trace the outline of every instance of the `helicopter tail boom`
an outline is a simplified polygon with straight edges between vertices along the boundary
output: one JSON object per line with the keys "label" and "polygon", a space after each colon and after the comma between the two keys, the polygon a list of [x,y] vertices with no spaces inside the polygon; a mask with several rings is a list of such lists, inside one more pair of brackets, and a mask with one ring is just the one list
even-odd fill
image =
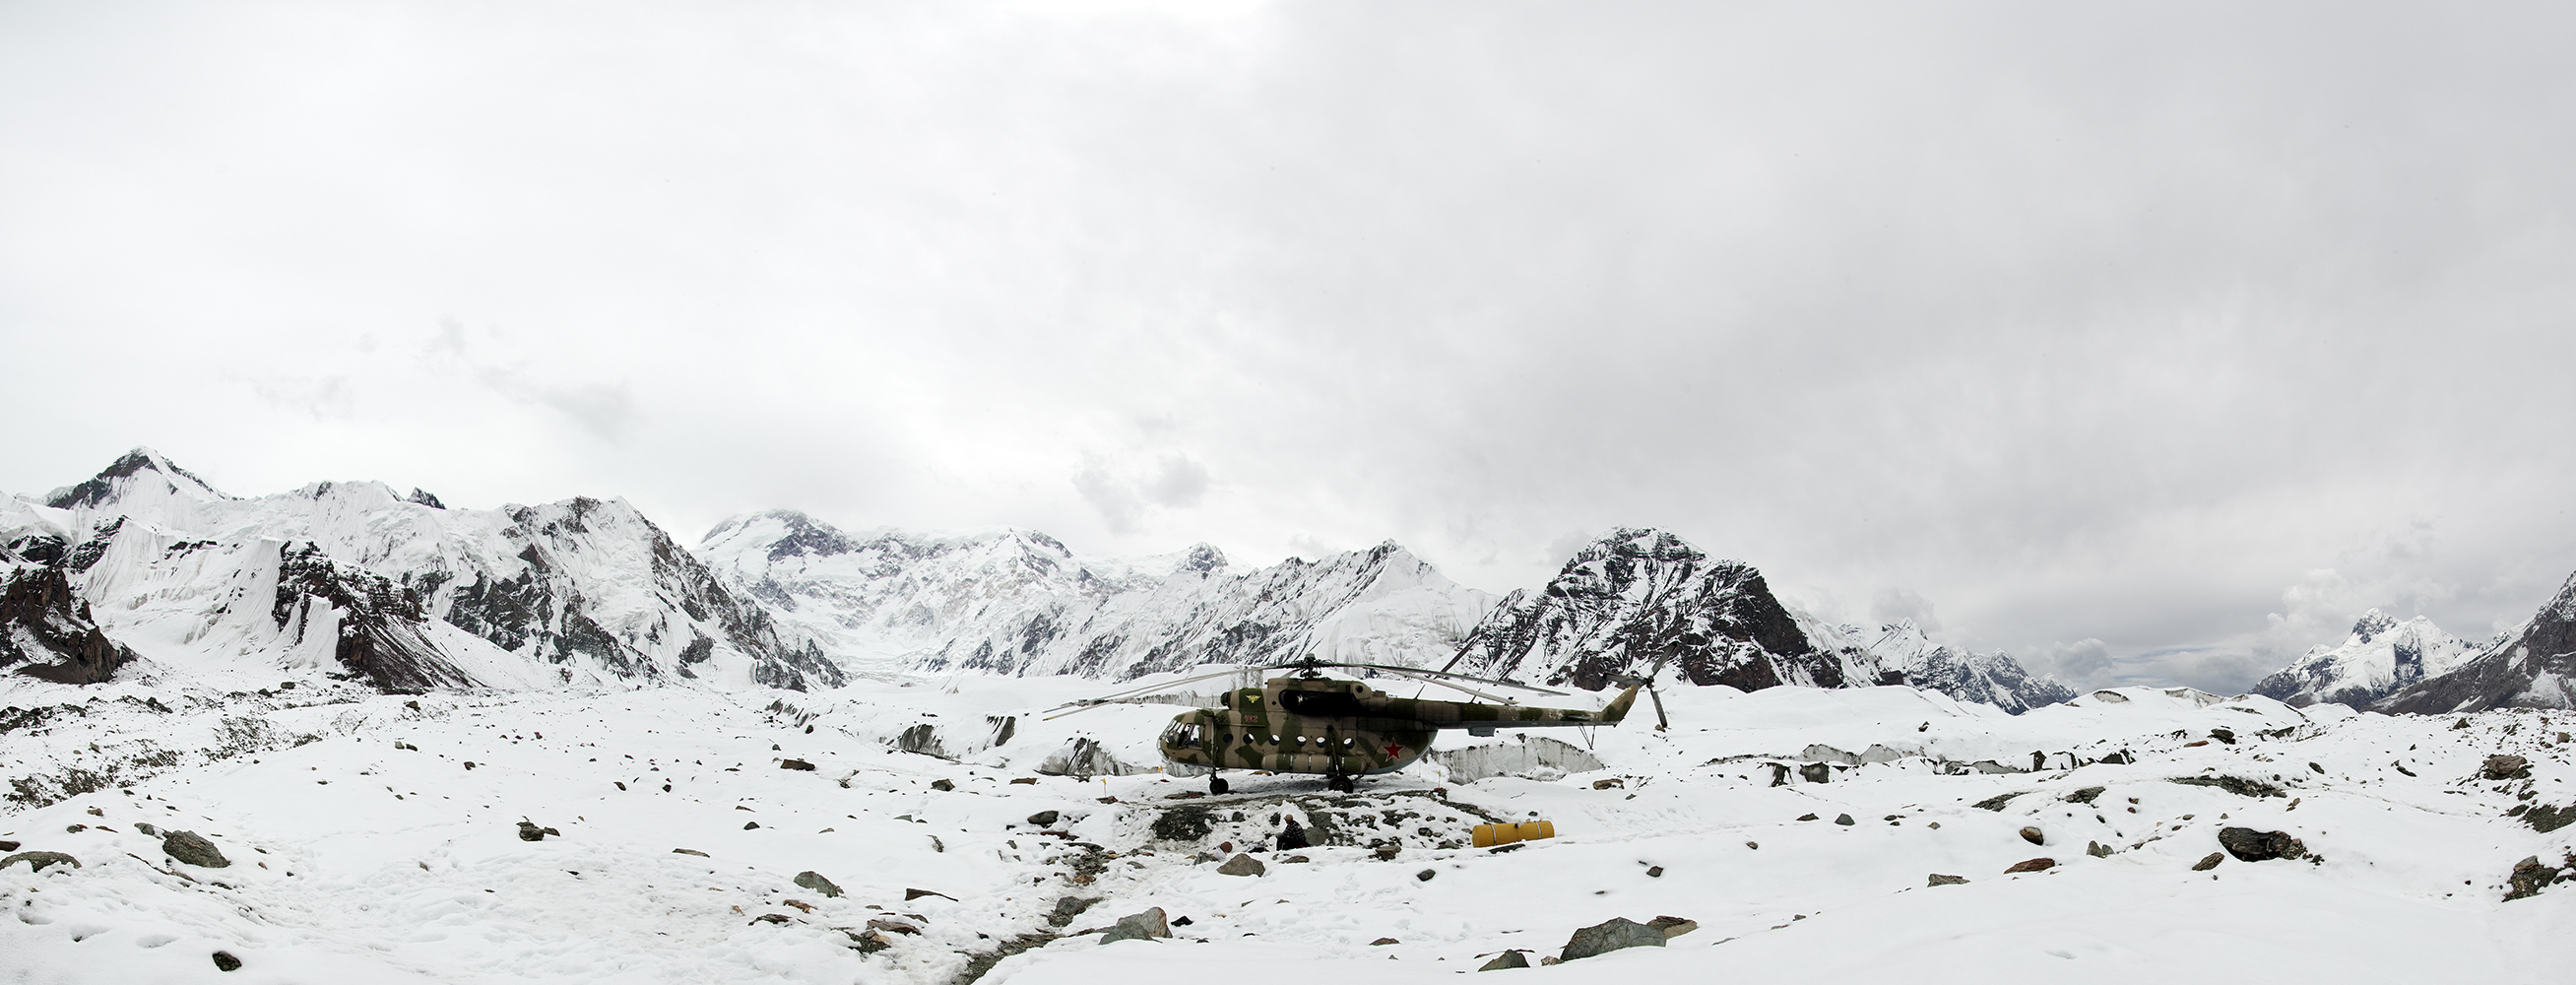
{"label": "helicopter tail boom", "polygon": [[1642,682],[1628,687],[1604,708],[1602,714],[1602,722],[1609,724],[1616,724],[1622,721],[1634,703],[1640,690],[1644,686]]}

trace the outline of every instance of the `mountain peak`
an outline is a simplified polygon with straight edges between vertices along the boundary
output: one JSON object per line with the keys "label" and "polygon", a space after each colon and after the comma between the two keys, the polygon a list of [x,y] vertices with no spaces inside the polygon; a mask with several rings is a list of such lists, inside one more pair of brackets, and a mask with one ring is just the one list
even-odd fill
{"label": "mountain peak", "polygon": [[2379,608],[2374,607],[2365,612],[2355,623],[2352,634],[2356,641],[2366,643],[2371,641],[2377,636],[2399,625],[2399,621]]}
{"label": "mountain peak", "polygon": [[156,477],[166,484],[171,492],[198,501],[228,500],[234,498],[217,490],[197,476],[172,462],[164,455],[149,447],[137,446],[113,462],[94,477],[78,484],[52,491],[44,498],[47,506],[57,508],[95,507],[115,501],[136,484],[149,481],[146,476]]}

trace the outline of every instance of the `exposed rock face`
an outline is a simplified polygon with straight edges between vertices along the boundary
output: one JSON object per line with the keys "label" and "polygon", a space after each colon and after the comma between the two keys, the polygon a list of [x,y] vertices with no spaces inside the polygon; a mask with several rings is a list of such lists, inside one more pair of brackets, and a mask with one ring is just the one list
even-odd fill
{"label": "exposed rock face", "polygon": [[2372,709],[2392,713],[2442,714],[2511,707],[2576,708],[2576,576],[2571,576],[2557,594],[2530,619],[2457,668],[2399,689],[2374,704]]}
{"label": "exposed rock face", "polygon": [[[1866,649],[1882,668],[1881,674],[1900,673],[1905,684],[1942,693],[1960,700],[1992,704],[2012,714],[2073,699],[2075,692],[2051,677],[2033,677],[2004,650],[1980,654],[1931,642],[1912,620],[1882,626]],[[1858,627],[1843,627],[1847,636],[1861,637]]]}
{"label": "exposed rock face", "polygon": [[1476,628],[1459,656],[1459,669],[1599,690],[1624,675],[1642,673],[1661,658],[1692,684],[1724,684],[1748,691],[1783,685],[1838,687],[1908,684],[2018,712],[2073,697],[2072,691],[2050,678],[2033,678],[2005,653],[1975,654],[1934,644],[1911,622],[1892,623],[1873,635],[1858,628],[1830,626],[1793,610],[1774,596],[1760,573],[1742,562],[1716,560],[1667,532],[1622,527],[1582,549],[1537,593],[1515,592],[1503,599]]}
{"label": "exposed rock face", "polygon": [[2445,633],[2422,616],[2402,622],[2375,607],[2359,617],[2345,643],[2334,647],[2318,646],[2288,667],[2259,681],[2252,691],[2299,708],[2325,701],[2362,709],[2395,690],[2453,670],[2478,653],[2478,646]]}
{"label": "exposed rock face", "polygon": [[1081,558],[1051,536],[1021,529],[945,537],[885,529],[852,535],[799,512],[773,511],[732,518],[708,532],[698,551],[729,579],[800,626],[836,642],[836,652],[868,655],[924,669],[968,669],[1019,675],[1067,673],[1121,679],[1212,662],[1278,663],[1316,652],[1330,659],[1420,665],[1445,660],[1490,600],[1484,593],[1461,588],[1395,544],[1255,569],[1236,569],[1214,546],[1198,545],[1177,554],[1128,562]]}
{"label": "exposed rock face", "polygon": [[242,500],[222,493],[155,453],[139,449],[82,484],[55,491],[40,505],[21,500],[0,501],[0,540],[19,561],[55,570],[108,624],[98,627],[110,638],[127,626],[187,624],[191,646],[366,680],[391,691],[458,686],[520,687],[710,675],[789,688],[844,680],[813,639],[781,632],[763,607],[723,585],[711,571],[623,501],[586,499],[494,510],[453,510],[418,489],[405,496],[378,482],[318,483],[287,493]]}
{"label": "exposed rock face", "polygon": [[40,566],[0,548],[0,669],[15,667],[18,673],[66,684],[89,684],[107,681],[117,669],[134,658],[131,650],[108,639],[92,617],[88,603],[77,597],[62,566]]}
{"label": "exposed rock face", "polygon": [[1714,560],[1671,534],[1653,530],[1621,528],[1578,551],[1539,593],[1512,592],[1477,626],[1463,652],[1463,669],[1599,690],[1620,675],[1645,671],[1657,658],[1668,658],[1684,678],[1696,684],[1725,684],[1749,691],[1785,684],[1826,687],[1876,683],[1877,666],[1857,647],[1821,648],[1797,618],[1773,596],[1759,572],[1741,562]]}

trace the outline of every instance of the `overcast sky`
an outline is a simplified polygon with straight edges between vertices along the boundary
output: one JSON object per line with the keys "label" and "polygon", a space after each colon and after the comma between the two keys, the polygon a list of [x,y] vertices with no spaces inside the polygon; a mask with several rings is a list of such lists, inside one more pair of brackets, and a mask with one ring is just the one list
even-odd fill
{"label": "overcast sky", "polygon": [[1948,641],[2006,650],[2079,684],[2168,680],[2235,692],[2376,605],[2478,638],[2529,615],[2576,566],[2568,493],[2576,474],[2576,9],[2566,5],[1928,4],[179,4],[0,4],[0,411],[9,420],[0,489],[40,494],[149,444],[238,495],[370,477],[480,507],[585,494],[625,496],[686,542],[731,513],[797,507],[846,528],[1037,527],[1092,555],[1159,553],[1204,540],[1254,564],[1396,539],[1463,583],[1496,591],[1542,583],[1577,543],[1614,525],[1658,526],[1762,568],[1792,601],[1851,622],[1915,615]]}

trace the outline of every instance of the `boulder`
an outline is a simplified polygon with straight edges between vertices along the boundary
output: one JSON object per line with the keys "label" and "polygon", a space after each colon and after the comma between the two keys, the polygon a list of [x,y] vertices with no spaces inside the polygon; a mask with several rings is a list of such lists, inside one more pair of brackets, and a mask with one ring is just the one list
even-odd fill
{"label": "boulder", "polygon": [[2515,865],[2509,877],[2509,890],[2504,900],[2510,901],[2538,895],[2541,889],[2555,881],[2558,875],[2558,868],[2542,865],[2537,855],[2525,859]]}
{"label": "boulder", "polygon": [[782,760],[779,765],[782,770],[813,771],[817,768],[813,763],[799,759],[789,758]]}
{"label": "boulder", "polygon": [[242,962],[235,956],[225,951],[218,951],[212,953],[211,958],[214,965],[222,972],[230,972],[235,971],[242,967]]}
{"label": "boulder", "polygon": [[843,895],[843,890],[835,884],[815,871],[808,870],[798,873],[792,880],[796,886],[814,891],[826,897],[838,897]]}
{"label": "boulder", "polygon": [[1098,902],[1100,898],[1084,898],[1072,896],[1059,898],[1047,920],[1052,926],[1061,927],[1068,925],[1076,917]]}
{"label": "boulder", "polygon": [[2228,827],[2221,830],[2218,837],[2221,847],[2240,861],[2253,862],[2274,859],[2296,859],[2305,857],[2308,853],[2301,841],[2283,832],[2262,832],[2240,827]]}
{"label": "boulder", "polygon": [[1857,823],[1855,819],[1847,813],[1843,813],[1836,816],[1833,823],[1844,826],[1851,826]]}
{"label": "boulder", "polygon": [[1164,910],[1159,906],[1122,918],[1102,936],[1100,943],[1105,944],[1125,940],[1139,940],[1171,937]]}
{"label": "boulder", "polygon": [[0,858],[0,869],[21,861],[26,861],[33,872],[41,872],[48,866],[60,863],[67,863],[78,869],[83,865],[74,857],[64,853],[47,851],[26,851]]}
{"label": "boulder", "polygon": [[2054,867],[2055,861],[2050,858],[2043,857],[2030,859],[2014,864],[2003,871],[2007,874],[2042,871]]}
{"label": "boulder", "polygon": [[1523,951],[1511,950],[1502,953],[1480,967],[1478,971],[1487,971],[1528,968],[1532,966]]}
{"label": "boulder", "polygon": [[1659,931],[1668,938],[1680,936],[1698,929],[1699,925],[1693,920],[1676,916],[1660,915],[1647,923],[1649,927]]}
{"label": "boulder", "polygon": [[1961,876],[1934,873],[1928,875],[1927,886],[1932,887],[1947,885],[1967,884],[1970,880]]}
{"label": "boulder", "polygon": [[1370,946],[1381,946],[1400,945],[1400,940],[1390,937],[1381,937],[1370,942]]}
{"label": "boulder", "polygon": [[213,844],[195,833],[187,831],[171,831],[164,834],[163,845],[165,853],[178,862],[209,868],[229,867],[230,863]]}
{"label": "boulder", "polygon": [[1620,949],[1643,946],[1665,947],[1666,935],[1662,930],[1624,918],[1613,918],[1605,922],[1577,930],[1562,950],[1559,960],[1569,961],[1590,957]]}
{"label": "boulder", "polygon": [[2531,776],[2527,760],[2520,755],[2494,755],[2486,758],[2481,769],[2481,776],[2487,780],[2526,779]]}
{"label": "boulder", "polygon": [[2207,871],[2215,868],[2224,861],[2225,855],[2221,852],[2212,852],[2193,865],[2191,871]]}
{"label": "boulder", "polygon": [[1237,853],[1216,870],[1221,874],[1235,876],[1262,876],[1267,868],[1263,863],[1247,854]]}
{"label": "boulder", "polygon": [[2087,854],[2092,857],[2109,857],[2114,851],[2108,846],[2102,844],[2097,841],[2088,841]]}
{"label": "boulder", "polygon": [[2044,833],[2039,828],[2032,826],[2025,826],[2018,831],[2020,837],[2034,845],[2045,845]]}
{"label": "boulder", "polygon": [[1031,815],[1026,819],[1026,823],[1043,828],[1055,825],[1060,819],[1060,812],[1053,810],[1044,810]]}

